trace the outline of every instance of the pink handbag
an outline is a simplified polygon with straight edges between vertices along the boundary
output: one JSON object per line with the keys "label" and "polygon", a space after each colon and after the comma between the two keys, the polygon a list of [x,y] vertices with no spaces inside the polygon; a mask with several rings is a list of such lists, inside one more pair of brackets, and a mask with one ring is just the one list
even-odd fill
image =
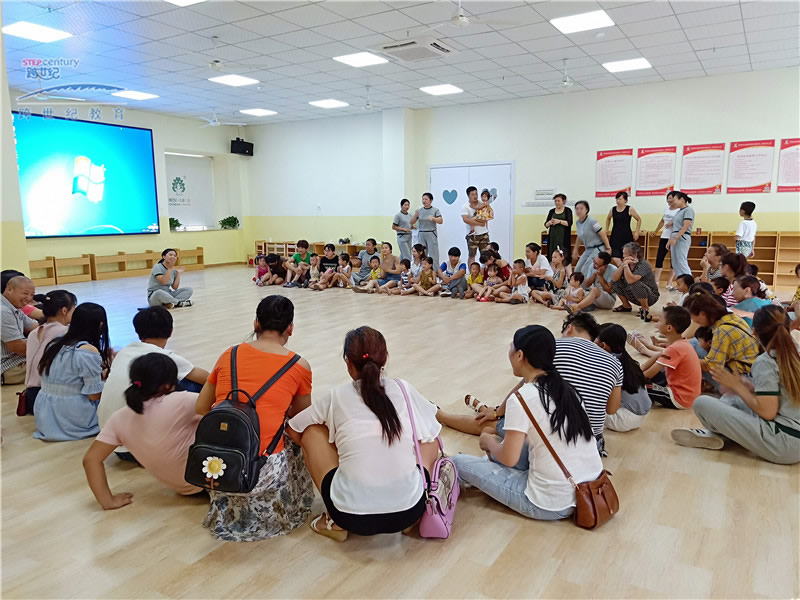
{"label": "pink handbag", "polygon": [[406,390],[401,381],[395,379],[403,394],[408,411],[417,457],[426,497],[426,508],[419,524],[420,536],[424,538],[436,538],[445,539],[450,536],[454,518],[456,505],[460,491],[456,465],[445,455],[441,437],[437,436],[441,455],[434,463],[433,470],[430,474],[430,482],[426,481],[423,469],[423,462],[411,403]]}

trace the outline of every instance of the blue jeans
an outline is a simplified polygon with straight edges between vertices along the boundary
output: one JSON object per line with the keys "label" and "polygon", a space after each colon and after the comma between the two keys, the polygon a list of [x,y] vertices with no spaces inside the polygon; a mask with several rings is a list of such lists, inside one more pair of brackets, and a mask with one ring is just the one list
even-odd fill
{"label": "blue jeans", "polygon": [[198,383],[185,378],[177,382],[176,391],[184,391],[198,393],[202,390],[203,384]]}
{"label": "blue jeans", "polygon": [[570,507],[561,511],[552,511],[541,508],[532,503],[525,494],[528,480],[528,470],[507,467],[490,461],[485,457],[479,457],[462,454],[458,454],[452,457],[458,471],[460,480],[475,486],[494,499],[522,515],[531,518],[539,520],[560,520],[568,517],[574,512],[574,507]]}

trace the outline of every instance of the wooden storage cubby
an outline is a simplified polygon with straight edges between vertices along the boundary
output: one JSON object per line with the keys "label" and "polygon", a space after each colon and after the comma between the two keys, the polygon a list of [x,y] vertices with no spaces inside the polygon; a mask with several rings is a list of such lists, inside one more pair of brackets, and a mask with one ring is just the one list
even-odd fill
{"label": "wooden storage cubby", "polygon": [[176,266],[182,267],[187,271],[204,269],[204,256],[203,247],[197,247],[196,249],[184,250],[177,249],[178,255],[178,259]]}
{"label": "wooden storage cubby", "polygon": [[55,285],[56,282],[54,257],[49,256],[44,259],[29,261],[29,265],[30,277],[35,286],[42,286]]}
{"label": "wooden storage cubby", "polygon": [[[797,264],[800,264],[800,232],[779,232],[777,235],[778,240],[774,272],[774,285],[781,290],[794,290],[800,282],[795,274],[794,270]],[[757,245],[755,250],[758,251]]]}
{"label": "wooden storage cubby", "polygon": [[88,281],[92,280],[91,264],[90,255],[84,253],[81,257],[65,258],[61,259],[57,258],[54,259],[54,268],[56,284],[74,283]]}

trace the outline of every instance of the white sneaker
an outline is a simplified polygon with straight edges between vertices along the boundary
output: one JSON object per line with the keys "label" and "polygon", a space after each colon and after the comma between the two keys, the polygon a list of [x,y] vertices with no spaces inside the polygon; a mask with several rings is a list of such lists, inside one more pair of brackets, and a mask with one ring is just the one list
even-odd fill
{"label": "white sneaker", "polygon": [[444,289],[440,294],[441,297],[448,297],[452,296],[452,292],[450,290]]}
{"label": "white sneaker", "polygon": [[724,444],[723,438],[712,432],[706,429],[679,428],[671,430],[671,437],[674,442],[682,446],[715,450],[719,450],[723,448]]}

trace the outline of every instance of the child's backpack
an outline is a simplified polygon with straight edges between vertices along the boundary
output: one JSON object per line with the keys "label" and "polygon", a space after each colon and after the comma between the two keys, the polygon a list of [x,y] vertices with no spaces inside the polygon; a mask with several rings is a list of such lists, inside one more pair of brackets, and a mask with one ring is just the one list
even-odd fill
{"label": "child's backpack", "polygon": [[[274,385],[301,357],[295,353],[252,397],[244,390],[238,389],[237,366],[236,358],[238,345],[231,348],[231,391],[226,398],[202,418],[198,425],[194,444],[190,447],[185,473],[185,480],[190,484],[210,490],[232,493],[248,493],[254,488],[267,456],[272,453],[283,435],[285,424],[285,418],[264,453],[260,455],[260,425],[255,402]],[[241,393],[248,398],[246,402],[238,400]]]}

